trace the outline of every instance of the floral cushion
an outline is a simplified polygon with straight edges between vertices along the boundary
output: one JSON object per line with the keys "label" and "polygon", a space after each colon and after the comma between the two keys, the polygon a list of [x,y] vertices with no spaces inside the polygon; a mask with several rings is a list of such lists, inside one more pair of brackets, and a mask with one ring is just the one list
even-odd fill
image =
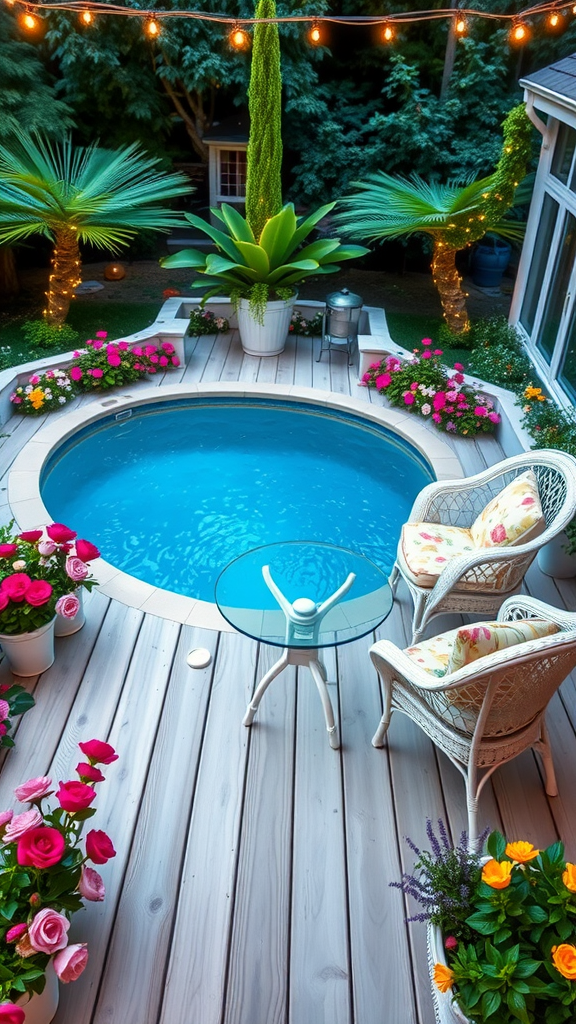
{"label": "floral cushion", "polygon": [[420,523],[405,523],[402,528],[399,553],[403,564],[403,568],[418,586],[433,587],[449,560],[457,556],[475,551],[475,547],[468,529],[440,524]]}
{"label": "floral cushion", "polygon": [[406,649],[404,653],[423,670],[437,677],[448,675],[481,658],[506,648],[531,640],[554,634],[560,629],[555,623],[542,619],[533,618],[504,622],[482,622],[448,631]]}
{"label": "floral cushion", "polygon": [[542,533],[546,525],[541,506],[536,477],[531,469],[517,477],[489,502],[472,525],[470,533],[473,542],[476,547],[504,546],[516,543],[523,543]]}

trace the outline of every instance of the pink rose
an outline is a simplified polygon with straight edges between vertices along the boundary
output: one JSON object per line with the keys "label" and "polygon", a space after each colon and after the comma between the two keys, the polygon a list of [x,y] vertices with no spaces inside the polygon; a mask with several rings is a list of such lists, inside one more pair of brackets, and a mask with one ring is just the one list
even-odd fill
{"label": "pink rose", "polygon": [[25,1014],[23,1009],[15,1004],[11,1003],[0,1004],[0,1024],[24,1024],[25,1020]]}
{"label": "pink rose", "polygon": [[[168,355],[173,355],[175,351],[174,345],[169,342],[163,342],[161,346],[162,350]],[[371,368],[375,368],[380,364],[372,364]]]}
{"label": "pink rose", "polygon": [[46,826],[39,826],[24,833],[18,841],[17,852],[17,862],[22,866],[31,866],[41,869],[50,867],[61,861],[65,853],[65,839],[59,830]]}
{"label": "pink rose", "polygon": [[80,608],[80,602],[78,598],[75,594],[68,594],[59,598],[55,605],[55,609],[58,614],[65,618],[72,619],[77,615]]}
{"label": "pink rose", "polygon": [[507,535],[506,530],[503,524],[499,524],[490,531],[490,538],[494,544],[499,544],[507,539]]}
{"label": "pink rose", "polygon": [[1,724],[0,722],[0,736],[2,736],[6,735],[8,730],[6,725],[3,721]]}
{"label": "pink rose", "polygon": [[14,792],[17,798],[21,802],[28,802],[33,803],[45,797],[50,791],[52,785],[52,781],[50,777],[45,776],[43,777],[37,777],[30,780],[16,788]]}
{"label": "pink rose", "polygon": [[174,354],[171,358],[172,365],[176,366],[176,367],[180,365],[180,361],[178,357]]}
{"label": "pink rose", "polygon": [[7,701],[0,699],[0,722],[4,722],[8,718],[10,714],[10,707]]}
{"label": "pink rose", "polygon": [[432,420],[437,423],[441,423],[442,422],[442,418],[440,414],[441,413],[435,412],[432,415]]}
{"label": "pink rose", "polygon": [[122,340],[117,343],[117,346],[118,350],[122,351],[126,351],[129,349],[129,345],[127,341]]}
{"label": "pink rose", "polygon": [[52,595],[53,589],[51,584],[43,580],[36,580],[31,583],[26,592],[25,597],[26,601],[33,607],[41,607],[49,601]]}
{"label": "pink rose", "polygon": [[3,579],[0,585],[0,589],[5,592],[8,597],[13,601],[18,603],[24,600],[26,592],[32,581],[28,575],[23,573],[15,573]]}
{"label": "pink rose", "polygon": [[500,415],[494,412],[492,412],[488,414],[488,418],[492,423],[496,424],[500,422]]}
{"label": "pink rose", "polygon": [[77,979],[82,973],[87,965],[88,955],[86,944],[81,944],[73,944],[60,951],[53,959],[53,963],[54,969],[60,981],[64,983],[68,983]]}
{"label": "pink rose", "polygon": [[108,332],[104,331],[100,331],[96,332],[96,338],[105,339],[107,338],[108,334]]}
{"label": "pink rose", "polygon": [[80,762],[76,767],[75,771],[76,771],[82,780],[87,780],[91,782],[100,782],[105,781],[105,777],[101,771],[96,767],[85,762]]}
{"label": "pink rose", "polygon": [[13,543],[8,543],[4,544],[0,544],[0,558],[11,557],[17,553],[18,549],[17,545]]}
{"label": "pink rose", "polygon": [[[23,400],[19,395],[18,397],[15,393],[10,396],[10,400],[15,404],[21,404]],[[0,1009],[1,1011],[1,1006]]]}
{"label": "pink rose", "polygon": [[88,859],[97,864],[103,864],[116,855],[112,842],[106,833],[100,830],[91,830],[86,837],[86,852]]}
{"label": "pink rose", "polygon": [[62,808],[69,813],[74,813],[86,809],[92,802],[95,798],[96,794],[92,787],[81,782],[72,780],[60,784],[60,789],[57,791],[56,796]]}
{"label": "pink rose", "polygon": [[375,381],[377,389],[386,388],[391,382],[392,378],[389,373],[384,373],[377,376]]}
{"label": "pink rose", "polygon": [[144,350],[144,354],[147,356],[151,356],[156,353],[156,346],[152,345],[147,345]]}
{"label": "pink rose", "polygon": [[13,816],[13,810],[7,810],[0,813],[0,829],[3,829],[5,825],[12,820]]}
{"label": "pink rose", "polygon": [[154,374],[157,372],[156,367],[152,366],[150,366],[144,369],[150,374]]}
{"label": "pink rose", "polygon": [[76,531],[73,531],[63,524],[59,523],[52,523],[46,527],[46,531],[50,539],[54,541],[58,544],[66,543],[75,539],[77,535]]}
{"label": "pink rose", "polygon": [[474,415],[478,416],[479,417],[485,417],[487,414],[487,409],[483,406],[477,406],[474,410]]}
{"label": "pink rose", "polygon": [[101,340],[94,340],[92,344],[94,349],[96,350],[100,350],[103,346],[103,341]]}
{"label": "pink rose", "polygon": [[66,560],[65,566],[66,572],[69,578],[75,581],[83,581],[89,574],[89,568],[79,557],[73,556],[69,556]]}
{"label": "pink rose", "polygon": [[29,379],[29,383],[30,383],[34,385],[38,384],[40,381],[40,377],[37,375],[32,375]]}
{"label": "pink rose", "polygon": [[406,405],[412,405],[414,402],[414,396],[415,395],[410,392],[406,392],[404,395],[404,401]]}
{"label": "pink rose", "polygon": [[6,934],[5,941],[9,943],[13,942],[17,942],[26,931],[28,927],[27,923],[20,923],[11,927]]}
{"label": "pink rose", "polygon": [[455,363],[454,364],[454,369],[460,372],[464,372],[464,365],[458,362],[457,362]]}
{"label": "pink rose", "polygon": [[100,550],[93,544],[87,540],[79,539],[76,542],[76,554],[83,562],[87,563],[92,560],[100,557]]}
{"label": "pink rose", "polygon": [[99,368],[95,368],[90,372],[92,372],[92,376],[95,378],[102,378],[103,376],[103,370]]}
{"label": "pink rose", "polygon": [[438,391],[433,397],[432,404],[436,412],[440,411],[444,407],[446,403],[446,393],[442,391]]}
{"label": "pink rose", "polygon": [[18,539],[27,542],[31,543],[35,543],[41,538],[43,534],[43,530],[35,530],[31,531],[26,531],[20,534]]}
{"label": "pink rose", "polygon": [[70,371],[70,378],[75,381],[77,381],[81,379],[83,375],[83,370],[79,367],[72,367]]}
{"label": "pink rose", "polygon": [[82,897],[92,902],[96,902],[104,900],[105,896],[105,888],[104,883],[99,873],[94,869],[85,865],[82,869],[82,873],[78,887],[78,890]]}
{"label": "pink rose", "polygon": [[426,360],[432,358],[432,354],[429,350],[422,352],[422,359]]}
{"label": "pink rose", "polygon": [[51,908],[44,908],[35,915],[28,929],[30,943],[36,951],[45,953],[49,955],[67,946],[67,933],[70,927],[70,923],[66,917]]}
{"label": "pink rose", "polygon": [[434,349],[436,350],[433,350],[433,355],[437,356],[441,356],[443,354],[443,350],[438,349]]}
{"label": "pink rose", "polygon": [[151,363],[156,364],[159,362],[159,358],[157,354],[153,354],[149,357]]}
{"label": "pink rose", "polygon": [[43,821],[42,815],[36,807],[12,817],[11,821],[6,827],[2,841],[5,843],[10,843],[20,839],[24,835],[31,830],[35,830]]}
{"label": "pink rose", "polygon": [[462,384],[464,381],[464,375],[460,372],[459,372],[455,375],[454,379],[458,384]]}
{"label": "pink rose", "polygon": [[424,346],[431,346],[432,344],[432,340],[429,338],[423,338],[421,344]]}
{"label": "pink rose", "polygon": [[116,353],[110,353],[107,357],[108,364],[113,367],[117,367],[121,365],[121,357]]}
{"label": "pink rose", "polygon": [[103,741],[92,739],[78,744],[84,754],[92,764],[102,763],[103,764],[110,764],[119,758],[111,745]]}
{"label": "pink rose", "polygon": [[143,352],[142,347],[138,346],[134,346],[132,350],[133,354],[137,356],[142,356]]}
{"label": "pink rose", "polygon": [[46,540],[42,540],[38,545],[38,550],[40,554],[44,557],[48,557],[52,555],[57,549],[57,545],[51,538]]}
{"label": "pink rose", "polygon": [[167,357],[162,355],[159,359],[159,364],[164,367],[168,365],[169,361]]}

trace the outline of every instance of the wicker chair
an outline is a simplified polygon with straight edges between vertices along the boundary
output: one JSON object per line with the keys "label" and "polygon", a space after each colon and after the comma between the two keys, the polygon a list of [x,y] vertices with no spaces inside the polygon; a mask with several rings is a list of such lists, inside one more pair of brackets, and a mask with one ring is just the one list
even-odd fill
{"label": "wicker chair", "polygon": [[558,795],[548,734],[545,723],[546,706],[556,690],[576,665],[576,614],[559,610],[532,598],[519,596],[505,600],[498,615],[499,622],[530,618],[543,618],[558,625],[561,630],[551,635],[517,644],[481,658],[448,675],[438,678],[423,670],[404,652],[388,641],[378,641],[369,652],[383,684],[384,714],[372,741],[374,747],[382,747],[394,709],[408,715],[452,761],[465,779],[470,841],[477,839],[477,804],[482,787],[495,769],[531,746],[541,754],[544,766],[546,791],[549,796]]}
{"label": "wicker chair", "polygon": [[480,548],[450,560],[433,587],[420,586],[410,576],[404,563],[400,543],[390,582],[394,592],[400,575],[404,578],[414,602],[412,643],[417,642],[430,619],[439,614],[448,612],[494,615],[505,598],[518,592],[526,571],[540,548],[564,529],[576,514],[576,459],[567,453],[543,449],[511,457],[476,475],[460,480],[436,482],[425,487],[416,498],[408,522],[426,522],[468,528],[487,503],[517,476],[530,468],[535,472],[546,527],[540,535],[522,544]]}

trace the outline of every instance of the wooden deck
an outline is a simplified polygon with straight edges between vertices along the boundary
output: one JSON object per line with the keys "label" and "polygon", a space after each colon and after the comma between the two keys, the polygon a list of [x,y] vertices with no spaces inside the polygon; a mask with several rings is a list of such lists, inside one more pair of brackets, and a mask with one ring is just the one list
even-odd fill
{"label": "wooden deck", "polygon": [[[394,716],[387,746],[377,752],[369,742],[381,714],[380,686],[367,654],[370,637],[327,653],[332,696],[341,727],[342,748],[329,748],[319,699],[307,669],[288,669],[268,690],[252,730],[241,727],[242,714],[255,681],[276,656],[273,650],[234,633],[220,634],[156,618],[95,593],[88,601],[88,623],[77,635],[57,641],[57,662],[40,679],[30,681],[38,704],[22,721],[0,776],[0,808],[13,806],[12,788],[33,775],[50,774],[55,781],[68,778],[78,760],[77,741],[94,737],[110,740],[120,754],[99,791],[96,827],[110,832],[118,855],[101,869],[107,888],[107,899],[73,918],[72,940],[89,942],[88,969],[77,983],[61,987],[61,1004],[54,1024],[433,1024],[423,925],[406,926],[403,896],[388,884],[414,861],[402,837],[425,843],[425,817],[445,818],[456,836],[465,825],[464,787],[458,773],[417,728],[401,715]],[[529,752],[499,770],[482,798],[480,823],[503,827],[510,836],[545,845],[560,836],[576,859],[576,679],[569,679],[552,702],[549,718],[560,796],[546,798],[537,759]],[[314,341],[292,338],[280,358],[244,357],[236,336],[197,341],[180,379],[261,381],[306,385],[380,402],[380,398],[361,388],[339,352],[313,362]],[[12,459],[44,420],[15,418],[2,428],[2,488]],[[554,604],[576,605],[575,581],[554,582],[533,569],[526,580],[531,593]],[[453,441],[468,473],[504,457],[496,440]],[[405,590],[378,635],[404,646],[411,614]],[[209,648],[214,658],[206,670],[188,669],[185,655],[197,645]],[[435,619],[434,633],[445,624]]]}

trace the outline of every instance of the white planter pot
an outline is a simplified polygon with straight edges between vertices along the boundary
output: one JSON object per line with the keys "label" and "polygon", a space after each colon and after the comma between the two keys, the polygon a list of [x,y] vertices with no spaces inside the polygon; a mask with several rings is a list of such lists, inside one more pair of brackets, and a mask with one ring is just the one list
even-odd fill
{"label": "white planter pot", "polygon": [[83,588],[79,587],[75,592],[80,602],[79,612],[72,618],[68,618],[58,613],[57,612],[54,632],[56,637],[61,637],[71,635],[79,631],[85,623],[85,614],[83,604]]}
{"label": "white planter pot", "polygon": [[25,1024],[50,1024],[56,1014],[59,1001],[59,983],[51,961],[49,961],[46,971],[46,983],[42,994],[25,995],[17,1000],[17,1005],[21,1006],[25,1013]]}
{"label": "white planter pot", "polygon": [[552,577],[562,579],[576,577],[576,555],[567,553],[566,546],[569,541],[564,531],[539,550],[537,558],[538,566],[543,573]]}
{"label": "white planter pot", "polygon": [[0,644],[8,660],[12,672],[16,675],[26,677],[37,675],[45,671],[53,664],[55,656],[54,649],[54,636],[55,616],[51,621],[42,627],[32,632],[13,635],[0,634]]}
{"label": "white planter pot", "polygon": [[283,351],[288,334],[291,316],[296,299],[295,295],[287,301],[281,300],[268,302],[265,311],[263,325],[258,323],[252,316],[249,309],[249,302],[246,298],[240,300],[238,308],[238,325],[243,349],[246,354],[258,356],[274,356],[279,354]]}
{"label": "white planter pot", "polygon": [[437,1024],[470,1024],[470,1020],[462,1012],[453,1000],[451,992],[442,993],[437,987],[433,979],[433,970],[436,963],[447,964],[440,929],[428,923],[427,937],[428,941],[428,958],[432,992],[432,996]]}

